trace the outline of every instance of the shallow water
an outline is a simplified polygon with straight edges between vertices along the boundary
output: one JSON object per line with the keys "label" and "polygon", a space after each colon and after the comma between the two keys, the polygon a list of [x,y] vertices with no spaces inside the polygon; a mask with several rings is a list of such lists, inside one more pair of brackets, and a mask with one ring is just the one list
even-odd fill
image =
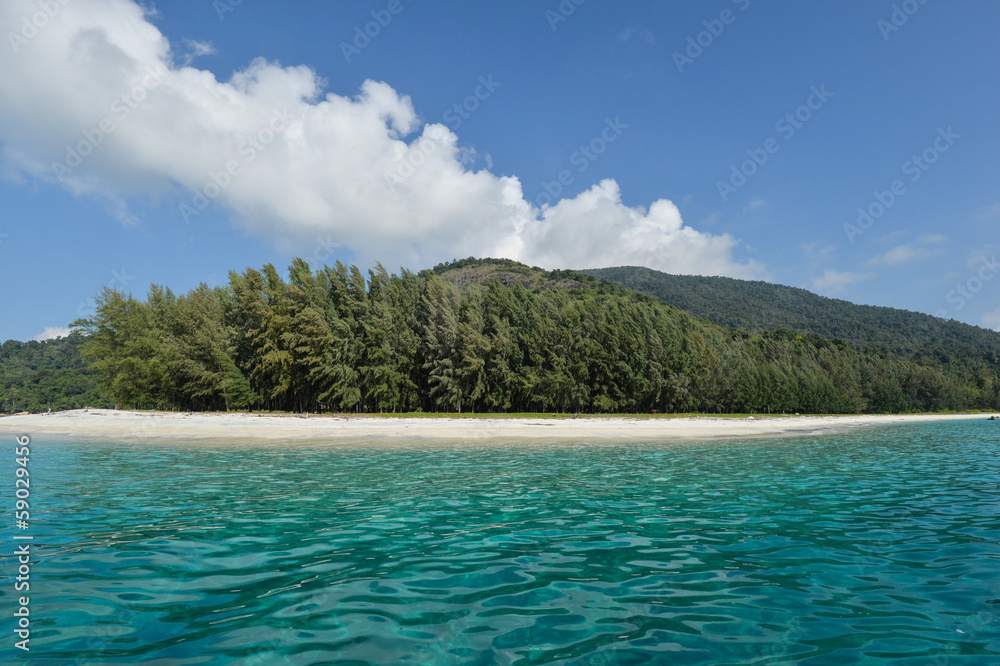
{"label": "shallow water", "polygon": [[[0,662],[71,664],[740,664],[1000,664],[1000,425],[978,420],[868,428],[817,437],[634,445],[258,446],[243,448],[32,441],[32,525],[37,550],[31,573],[32,652],[15,651],[11,632],[0,643]],[[13,529],[4,528],[0,603],[8,627],[15,607]],[[1,466],[14,485],[13,441]]]}

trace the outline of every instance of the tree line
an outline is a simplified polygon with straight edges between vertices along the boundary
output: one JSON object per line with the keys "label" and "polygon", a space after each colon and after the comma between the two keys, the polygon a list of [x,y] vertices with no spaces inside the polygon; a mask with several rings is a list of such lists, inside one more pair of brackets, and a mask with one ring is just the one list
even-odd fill
{"label": "tree line", "polygon": [[858,350],[841,341],[787,331],[754,334],[710,324],[623,287],[566,271],[547,272],[499,260],[465,260],[424,272],[391,274],[380,266],[366,273],[340,263],[315,270],[297,258],[284,278],[272,265],[230,273],[228,285],[211,288],[204,284],[182,296],[154,284],[144,300],[107,288],[97,298],[96,314],[73,324],[83,336],[82,353],[106,400],[118,408],[185,410],[276,410],[302,412],[538,412],[633,413],[664,412],[753,413],[861,413],[1000,408],[1000,384],[990,377],[962,377],[941,364]]}

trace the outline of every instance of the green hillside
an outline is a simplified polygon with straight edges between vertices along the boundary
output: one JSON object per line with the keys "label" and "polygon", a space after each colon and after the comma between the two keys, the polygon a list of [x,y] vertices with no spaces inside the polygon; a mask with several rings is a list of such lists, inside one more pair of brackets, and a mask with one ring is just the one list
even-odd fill
{"label": "green hillside", "polygon": [[39,412],[79,408],[87,406],[104,406],[98,387],[98,375],[86,368],[81,356],[82,336],[78,335],[42,342],[32,341],[26,342],[8,341],[0,345],[0,413],[14,413],[22,411]]}
{"label": "green hillside", "polygon": [[742,328],[754,333],[784,329],[799,333],[812,333],[825,338],[844,340],[855,347],[889,351],[917,359],[926,356],[934,362],[951,363],[959,359],[995,369],[1000,361],[1000,333],[919,313],[891,308],[855,304],[842,300],[826,298],[802,289],[756,281],[747,281],[723,277],[679,276],[639,267],[620,267],[579,271],[589,276],[610,281],[646,294],[695,316],[731,328]]}
{"label": "green hillside", "polygon": [[[272,265],[230,273],[228,285],[212,288],[203,285],[181,296],[154,284],[143,299],[106,288],[96,299],[96,315],[74,323],[79,335],[45,343],[6,343],[0,360],[1,396],[5,411],[105,404],[128,408],[180,410],[265,410],[328,412],[573,412],[844,413],[1000,409],[1000,376],[974,340],[947,339],[948,332],[968,333],[973,327],[944,326],[935,347],[918,345],[913,330],[889,336],[895,318],[914,315],[886,309],[870,309],[853,335],[837,326],[851,320],[852,305],[785,288],[770,293],[791,294],[810,306],[782,305],[746,321],[728,312],[736,328],[706,321],[726,308],[746,313],[765,300],[771,285],[727,281],[726,304],[711,308],[711,280],[694,292],[698,317],[620,284],[572,271],[547,271],[506,260],[463,259],[419,273],[390,274],[380,268],[364,273],[352,265],[312,267],[297,258],[284,276]],[[780,323],[809,311],[811,328]],[[864,336],[882,335],[885,345],[878,349]],[[752,296],[739,296],[741,289],[763,290]],[[623,280],[630,269],[616,269]]]}

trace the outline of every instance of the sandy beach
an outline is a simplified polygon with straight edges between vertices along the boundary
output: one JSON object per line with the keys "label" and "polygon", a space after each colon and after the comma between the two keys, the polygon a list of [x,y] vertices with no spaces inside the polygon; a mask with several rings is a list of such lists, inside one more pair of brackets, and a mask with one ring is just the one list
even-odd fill
{"label": "sandy beach", "polygon": [[828,416],[761,416],[749,418],[733,418],[706,416],[668,418],[590,417],[554,419],[508,418],[389,418],[368,416],[266,415],[240,413],[212,414],[125,411],[91,409],[0,418],[0,435],[52,436],[85,439],[191,442],[217,441],[235,443],[254,441],[293,442],[462,441],[607,442],[766,437],[825,433],[840,429],[886,424],[987,418],[987,414]]}

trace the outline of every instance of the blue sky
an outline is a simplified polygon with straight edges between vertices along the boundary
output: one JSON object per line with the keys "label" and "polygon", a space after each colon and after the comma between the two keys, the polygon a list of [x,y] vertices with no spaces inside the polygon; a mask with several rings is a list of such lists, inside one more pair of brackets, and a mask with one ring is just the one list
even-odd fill
{"label": "blue sky", "polygon": [[[88,300],[105,284],[143,295],[151,282],[183,292],[202,282],[224,283],[228,271],[273,262],[283,269],[293,256],[421,269],[454,257],[504,255],[542,266],[573,268],[637,263],[669,272],[733,275],[793,285],[847,300],[916,310],[1000,329],[1000,267],[994,263],[1000,214],[1000,45],[1000,5],[993,0],[826,3],[739,1],[681,2],[516,1],[499,3],[369,2],[158,2],[141,9],[129,0],[52,0],[47,17],[35,0],[14,0],[0,9],[0,140],[4,148],[0,179],[0,275],[5,283],[0,339],[30,339],[90,312]],[[102,138],[69,172],[58,172],[87,135]],[[227,183],[213,190],[212,173]]]}

